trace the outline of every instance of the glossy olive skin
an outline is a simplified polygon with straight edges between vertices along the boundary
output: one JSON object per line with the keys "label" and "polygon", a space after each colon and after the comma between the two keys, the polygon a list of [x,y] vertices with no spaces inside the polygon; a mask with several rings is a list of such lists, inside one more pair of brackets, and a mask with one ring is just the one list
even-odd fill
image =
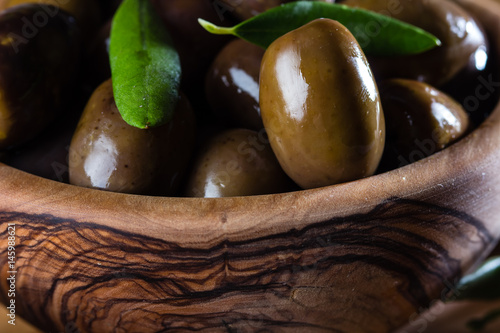
{"label": "glossy olive skin", "polygon": [[34,138],[58,116],[66,109],[66,102],[70,102],[77,77],[77,70],[79,65],[81,44],[77,26],[71,16],[61,11],[47,21],[42,28],[36,26],[32,20],[40,11],[40,6],[32,4],[18,6],[4,11],[0,15],[0,149],[8,148],[19,145]]}
{"label": "glossy olive skin", "polygon": [[175,195],[178,188],[193,149],[195,129],[193,113],[186,98],[181,98],[177,105],[173,119],[165,125],[145,130],[132,127],[124,122],[114,102],[111,80],[108,80],[98,87],[91,97],[82,115],[72,139],[70,149],[69,167],[70,183],[81,186],[89,187],[118,192],[153,195]]}
{"label": "glossy olive skin", "polygon": [[0,10],[7,9],[21,4],[36,3],[39,5],[38,9],[45,8],[41,11],[48,13],[50,17],[57,12],[57,8],[51,11],[48,11],[46,5],[50,5],[59,8],[68,13],[76,18],[78,24],[82,31],[85,40],[89,39],[99,27],[101,18],[101,10],[97,0],[18,0],[0,0]]}
{"label": "glossy olive skin", "polygon": [[[481,61],[481,55],[488,51],[487,39],[482,29],[477,21],[456,3],[446,0],[346,0],[344,4],[371,10],[407,22],[423,29],[433,34],[440,39],[442,45],[431,50],[418,55],[395,57],[373,57],[369,59],[374,73],[378,80],[393,78],[404,78],[422,81],[438,87],[447,82],[468,65],[470,59]],[[373,32],[367,31],[367,35]]]}
{"label": "glossy olive skin", "polygon": [[197,157],[192,171],[189,177],[185,191],[185,196],[196,197],[225,197],[254,195],[278,193],[287,191],[291,189],[292,183],[281,168],[270,146],[264,131],[258,132],[246,129],[231,129],[218,134],[208,141]]}
{"label": "glossy olive skin", "polygon": [[261,114],[273,149],[283,169],[294,181],[304,189],[325,186],[357,179],[371,175],[375,172],[383,151],[385,136],[384,117],[379,98],[378,90],[365,56],[352,34],[338,22],[326,19],[320,19],[311,22],[279,38],[270,45],[263,58],[260,76],[260,96]]}
{"label": "glossy olive skin", "polygon": [[[219,0],[218,4],[215,6],[217,11],[221,15],[229,15],[238,19],[239,20],[246,20],[267,10],[278,6],[287,3],[295,1],[293,0]],[[319,0],[325,2],[334,3],[336,0]]]}
{"label": "glossy olive skin", "polygon": [[219,53],[212,64],[207,74],[205,88],[207,99],[214,113],[224,120],[237,127],[252,129],[257,131],[263,128],[262,120],[260,115],[259,94],[259,77],[261,61],[265,50],[260,47],[245,41],[239,39],[235,39],[226,45]]}
{"label": "glossy olive skin", "polygon": [[469,118],[463,107],[456,101],[448,95],[428,84],[413,80],[401,79],[391,79],[379,83],[379,89],[386,119],[387,132],[386,149],[383,159],[384,166],[394,168],[411,163],[433,154],[445,148],[459,139],[469,130]]}

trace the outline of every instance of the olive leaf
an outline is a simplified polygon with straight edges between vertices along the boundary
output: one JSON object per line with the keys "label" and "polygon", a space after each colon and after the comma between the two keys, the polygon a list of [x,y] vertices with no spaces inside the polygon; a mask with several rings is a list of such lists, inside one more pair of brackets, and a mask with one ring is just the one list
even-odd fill
{"label": "olive leaf", "polygon": [[463,277],[455,288],[459,291],[455,293],[453,300],[491,300],[500,299],[500,257],[493,257],[483,263],[475,272]]}
{"label": "olive leaf", "polygon": [[162,125],[171,119],[179,97],[179,90],[181,71],[179,56],[164,25],[149,0],[125,0],[120,6],[113,18],[110,40],[110,60],[114,98],[119,111],[125,121],[130,125],[140,128],[147,128]]}
{"label": "olive leaf", "polygon": [[315,1],[297,1],[273,8],[254,17],[231,27],[220,27],[202,19],[197,20],[208,32],[215,34],[226,34],[235,36],[260,46],[266,48],[277,38],[313,20],[320,18],[327,18],[337,20],[347,28],[355,37],[366,54],[380,56],[389,56],[415,54],[429,50],[441,44],[438,38],[419,28],[396,19],[363,9],[349,7],[345,5]]}

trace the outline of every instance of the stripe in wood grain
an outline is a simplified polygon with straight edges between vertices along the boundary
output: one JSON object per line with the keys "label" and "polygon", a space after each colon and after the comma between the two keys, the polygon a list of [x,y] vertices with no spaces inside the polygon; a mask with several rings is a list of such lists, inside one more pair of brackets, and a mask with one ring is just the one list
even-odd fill
{"label": "stripe in wood grain", "polygon": [[[377,206],[368,213],[336,218],[310,225],[303,229],[253,238],[250,234],[245,241],[226,240],[214,246],[196,249],[185,247],[181,244],[124,232],[91,223],[76,222],[62,217],[9,212],[0,212],[0,263],[6,267],[6,225],[15,221],[19,244],[16,248],[18,277],[17,286],[19,308],[29,319],[48,331],[63,331],[72,327],[81,332],[220,332],[289,331],[326,332],[345,331],[346,326],[355,330],[366,325],[355,318],[373,318],[369,326],[376,330],[399,325],[394,320],[404,321],[414,311],[438,296],[444,282],[460,274],[460,261],[455,258],[451,244],[460,238],[464,249],[469,242],[481,243],[486,247],[493,239],[480,221],[459,211],[422,202],[395,198]],[[7,302],[5,290],[5,267],[2,271],[2,301]]]}

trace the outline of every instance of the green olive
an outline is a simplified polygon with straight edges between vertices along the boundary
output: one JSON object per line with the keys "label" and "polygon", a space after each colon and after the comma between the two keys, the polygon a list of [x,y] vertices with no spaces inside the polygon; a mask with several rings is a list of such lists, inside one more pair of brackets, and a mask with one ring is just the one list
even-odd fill
{"label": "green olive", "polygon": [[45,128],[59,116],[73,98],[74,87],[76,83],[81,43],[74,19],[63,11],[59,11],[52,17],[36,4],[27,4],[13,7],[4,11],[0,14],[0,149],[17,146],[36,137]]}
{"label": "green olive", "polygon": [[460,139],[469,130],[469,118],[463,107],[451,97],[426,83],[405,79],[391,79],[379,83],[379,89],[386,119],[387,133],[386,151],[383,158],[383,164],[392,168],[411,163],[435,153],[441,150]]}
{"label": "green olive", "polygon": [[245,129],[232,129],[220,133],[207,142],[196,159],[193,169],[186,186],[185,195],[195,197],[219,197],[242,196],[277,193],[290,190],[292,183],[283,171],[274,155],[264,131],[258,132]]}
{"label": "green olive", "polygon": [[114,102],[111,80],[107,80],[99,86],[93,94],[87,104],[72,139],[70,147],[69,170],[70,183],[81,186],[89,187],[118,192],[154,195],[174,195],[178,188],[192,151],[194,143],[194,120],[192,111],[187,100],[182,97],[178,103],[172,120],[165,125],[145,130],[128,125],[122,118]]}
{"label": "green olive", "polygon": [[375,172],[382,155],[385,137],[385,127],[383,113],[376,84],[365,56],[352,34],[342,25],[336,21],[325,19],[317,19],[279,38],[270,45],[263,58],[260,75],[260,106],[264,124],[269,136],[272,148],[285,172],[302,188],[314,188],[357,179],[371,175]]}
{"label": "green olive", "polygon": [[259,130],[263,128],[262,120],[260,116],[259,95],[259,76],[261,60],[265,49],[240,39],[236,39],[226,45],[217,56],[209,70],[207,75],[205,88],[207,99],[213,111],[223,119],[228,121],[238,127]]}
{"label": "green olive", "polygon": [[[480,25],[470,14],[457,4],[451,1],[445,0],[346,0],[343,4],[354,7],[358,7],[370,10],[401,20],[419,27],[433,34],[440,39],[442,45],[424,53],[416,55],[397,57],[370,57],[370,64],[374,73],[378,80],[393,78],[407,78],[426,82],[435,86],[440,86],[445,83],[466,67],[471,59],[476,62],[476,67],[483,68],[487,57],[488,47],[487,39]],[[376,26],[365,31],[366,36],[376,33]]]}

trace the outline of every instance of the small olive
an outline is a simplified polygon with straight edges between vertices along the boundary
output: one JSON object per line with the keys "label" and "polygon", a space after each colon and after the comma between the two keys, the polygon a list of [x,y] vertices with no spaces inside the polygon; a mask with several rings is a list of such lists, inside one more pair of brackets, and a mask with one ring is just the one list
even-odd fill
{"label": "small olive", "polygon": [[[37,4],[26,4],[13,7],[1,12],[0,17],[0,150],[21,144],[34,138],[67,108],[67,102],[72,101],[80,59],[81,42],[77,27],[73,18],[63,11],[59,11],[52,17],[39,15],[42,10]],[[41,17],[47,18],[43,25],[38,21]],[[53,11],[55,7],[46,7]]]}
{"label": "small olive", "polygon": [[263,128],[262,120],[260,116],[259,95],[259,74],[262,57],[264,53],[264,49],[248,42],[239,39],[235,39],[226,45],[217,56],[210,68],[207,75],[205,88],[207,99],[213,111],[222,118],[237,127],[259,130]]}
{"label": "small olive", "polygon": [[469,118],[463,107],[451,97],[428,84],[417,81],[405,79],[391,79],[379,83],[379,89],[386,120],[387,131],[386,148],[382,163],[388,168],[399,167],[416,161],[433,154],[441,150],[460,139],[469,130]]}
{"label": "small olive", "polygon": [[194,118],[189,103],[185,98],[181,97],[175,110],[174,116],[170,122],[163,126],[147,129],[141,129],[128,125],[122,118],[114,102],[111,80],[107,80],[96,89],[87,104],[72,139],[70,147],[69,170],[70,183],[77,185],[119,192],[154,195],[174,195],[180,184],[194,145]]}
{"label": "small olive", "polygon": [[[422,54],[396,57],[370,57],[369,61],[373,71],[378,80],[393,78],[407,78],[426,82],[435,86],[439,86],[447,82],[463,69],[471,59],[478,61],[477,66],[481,68],[488,51],[487,39],[479,23],[465,10],[456,3],[446,0],[347,0],[342,3],[349,6],[363,8],[401,20],[421,28],[433,34],[440,39],[442,45]],[[377,27],[375,26],[365,32],[366,37],[376,32]]]}
{"label": "small olive", "polygon": [[268,48],[263,58],[260,75],[260,99],[261,113],[265,127],[269,135],[272,148],[285,172],[302,188],[314,188],[357,179],[371,175],[375,172],[383,151],[385,136],[385,124],[377,86],[365,56],[353,35],[339,22],[327,19],[317,19],[275,40]]}
{"label": "small olive", "polygon": [[185,196],[200,197],[219,197],[242,196],[278,193],[290,190],[293,184],[283,171],[274,155],[264,131],[258,132],[246,129],[233,129],[224,131],[210,139],[202,149],[195,161],[193,169],[189,177],[185,191]]}

